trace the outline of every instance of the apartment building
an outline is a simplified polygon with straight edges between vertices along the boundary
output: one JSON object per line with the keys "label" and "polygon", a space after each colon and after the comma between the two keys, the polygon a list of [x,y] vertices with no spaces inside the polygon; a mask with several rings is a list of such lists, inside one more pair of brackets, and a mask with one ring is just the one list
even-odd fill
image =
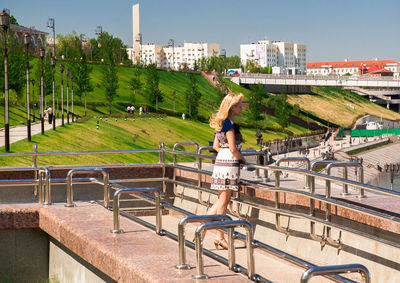
{"label": "apartment building", "polygon": [[264,40],[249,44],[240,44],[240,56],[242,64],[246,65],[248,61],[255,61],[261,68],[269,66],[278,72],[284,74],[301,74],[306,72],[306,59],[307,49],[305,44],[300,44],[288,42]]}
{"label": "apartment building", "polygon": [[[220,55],[220,51],[219,44],[209,43],[186,43],[182,46],[166,46],[149,43],[140,46],[140,57],[142,64],[147,65],[152,63],[156,64],[158,68],[173,69],[177,70],[186,67],[193,70],[195,66],[204,57],[206,58]],[[131,60],[133,60],[133,48],[128,48],[128,55]]]}

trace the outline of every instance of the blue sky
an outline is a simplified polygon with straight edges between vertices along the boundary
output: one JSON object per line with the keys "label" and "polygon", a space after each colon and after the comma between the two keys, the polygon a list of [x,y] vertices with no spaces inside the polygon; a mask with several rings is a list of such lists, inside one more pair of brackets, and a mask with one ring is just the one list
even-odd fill
{"label": "blue sky", "polygon": [[[304,43],[308,48],[308,61],[331,61],[349,59],[349,60],[388,59],[400,61],[400,0],[195,0],[140,0],[141,16],[140,23],[144,43],[151,42],[165,45],[171,37],[178,44],[195,41],[219,43],[221,48],[227,49],[227,56],[239,55],[239,44],[249,43],[266,38],[268,39]],[[115,0],[2,0],[0,8],[8,8],[23,26],[34,26],[38,29],[45,30],[47,19],[53,17],[56,21],[56,33],[68,33],[74,30],[93,38],[96,26],[101,25],[103,29],[120,38],[127,44],[132,45],[132,5],[139,1]]]}

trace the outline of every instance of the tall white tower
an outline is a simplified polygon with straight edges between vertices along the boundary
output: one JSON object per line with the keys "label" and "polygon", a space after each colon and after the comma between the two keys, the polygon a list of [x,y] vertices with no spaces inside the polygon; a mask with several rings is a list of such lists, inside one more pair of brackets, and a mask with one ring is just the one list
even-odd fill
{"label": "tall white tower", "polygon": [[140,57],[141,37],[140,31],[139,14],[139,4],[135,4],[132,6],[133,28],[133,47],[134,51],[133,62],[136,64],[140,62]]}

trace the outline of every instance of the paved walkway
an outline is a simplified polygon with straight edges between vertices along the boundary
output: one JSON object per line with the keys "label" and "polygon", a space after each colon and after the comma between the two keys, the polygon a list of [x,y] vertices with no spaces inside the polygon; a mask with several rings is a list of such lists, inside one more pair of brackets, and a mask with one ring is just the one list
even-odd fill
{"label": "paved walkway", "polygon": [[[16,126],[10,127],[10,144],[27,138],[27,126],[25,125],[19,125],[21,126]],[[31,135],[33,136],[41,133],[41,126],[40,121],[31,124]],[[0,129],[0,147],[5,146],[5,135],[4,128]],[[45,121],[44,125],[45,127],[45,131],[50,130],[52,129],[52,125]],[[56,119],[56,127],[61,126],[61,119]],[[64,119],[65,125],[66,123],[66,119]]]}

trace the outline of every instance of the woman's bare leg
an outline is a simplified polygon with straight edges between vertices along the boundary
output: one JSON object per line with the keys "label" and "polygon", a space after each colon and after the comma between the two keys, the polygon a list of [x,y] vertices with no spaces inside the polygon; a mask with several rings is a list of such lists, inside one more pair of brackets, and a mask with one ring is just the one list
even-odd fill
{"label": "woman's bare leg", "polygon": [[[231,198],[232,192],[232,190],[221,190],[219,191],[218,192],[218,199],[216,209],[216,213],[214,214],[226,214],[227,209],[227,205],[229,204]],[[224,239],[224,233],[221,231],[217,231],[217,239],[221,240]]]}

